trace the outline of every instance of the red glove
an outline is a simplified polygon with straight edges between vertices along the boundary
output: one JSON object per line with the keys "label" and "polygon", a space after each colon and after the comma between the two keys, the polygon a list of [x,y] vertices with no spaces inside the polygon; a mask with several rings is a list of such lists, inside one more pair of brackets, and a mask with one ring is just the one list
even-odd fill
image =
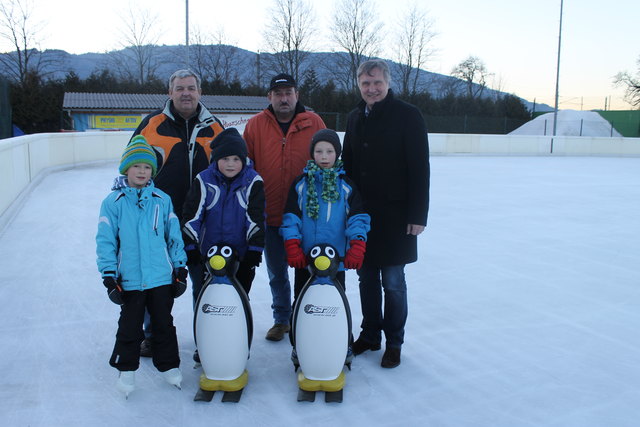
{"label": "red glove", "polygon": [[345,255],[344,262],[344,267],[347,269],[360,269],[362,266],[366,249],[366,242],[359,240],[350,240],[350,247],[347,251]]}
{"label": "red glove", "polygon": [[287,261],[290,266],[296,268],[302,268],[306,267],[307,263],[306,258],[300,246],[300,239],[289,239],[284,242],[285,247],[287,255]]}

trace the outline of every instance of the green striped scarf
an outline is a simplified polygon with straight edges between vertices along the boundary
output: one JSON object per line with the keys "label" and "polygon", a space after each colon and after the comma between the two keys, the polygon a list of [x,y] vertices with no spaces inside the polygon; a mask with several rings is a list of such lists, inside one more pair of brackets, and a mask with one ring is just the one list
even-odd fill
{"label": "green striped scarf", "polygon": [[324,201],[328,203],[335,202],[339,199],[339,193],[337,187],[338,172],[342,167],[342,160],[337,160],[333,168],[323,169],[318,166],[313,160],[309,160],[306,165],[307,175],[306,173],[307,185],[307,201],[306,208],[308,216],[313,219],[318,219],[319,215],[319,206],[315,183],[316,181],[316,176],[322,177],[322,192],[321,196]]}

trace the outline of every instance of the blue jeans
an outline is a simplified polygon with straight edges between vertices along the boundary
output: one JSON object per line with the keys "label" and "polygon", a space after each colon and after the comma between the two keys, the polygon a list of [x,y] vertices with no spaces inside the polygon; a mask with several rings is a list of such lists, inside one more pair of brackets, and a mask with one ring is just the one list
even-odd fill
{"label": "blue jeans", "polygon": [[[371,344],[379,344],[381,340],[381,330],[385,333],[387,348],[401,348],[404,341],[404,330],[408,313],[407,292],[404,271],[405,264],[400,265],[380,267],[366,264],[358,272],[361,304],[363,319],[361,326],[360,338]],[[382,295],[384,289],[384,313],[382,304],[383,300]]]}
{"label": "blue jeans", "polygon": [[266,230],[264,255],[268,273],[272,296],[272,303],[271,307],[273,311],[274,323],[288,325],[290,321],[291,311],[291,289],[288,272],[288,267],[283,238],[279,233],[279,227],[273,226],[267,226]]}

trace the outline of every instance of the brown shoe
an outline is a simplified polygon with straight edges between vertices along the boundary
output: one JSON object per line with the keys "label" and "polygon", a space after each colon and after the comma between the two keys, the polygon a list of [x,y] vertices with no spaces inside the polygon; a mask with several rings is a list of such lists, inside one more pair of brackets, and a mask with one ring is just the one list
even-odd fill
{"label": "brown shoe", "polygon": [[381,362],[381,366],[385,368],[394,368],[398,366],[401,362],[401,358],[400,356],[401,352],[401,348],[387,348],[384,353]]}
{"label": "brown shoe", "polygon": [[274,324],[267,333],[265,339],[272,341],[279,341],[283,339],[285,334],[289,332],[290,326],[286,324]]}
{"label": "brown shoe", "polygon": [[363,353],[368,350],[375,351],[380,350],[381,347],[380,344],[373,344],[365,341],[361,338],[358,338],[352,345],[352,351],[354,355],[358,355]]}
{"label": "brown shoe", "polygon": [[140,348],[140,356],[149,358],[153,356],[152,355],[151,342],[149,338],[145,338],[141,343]]}

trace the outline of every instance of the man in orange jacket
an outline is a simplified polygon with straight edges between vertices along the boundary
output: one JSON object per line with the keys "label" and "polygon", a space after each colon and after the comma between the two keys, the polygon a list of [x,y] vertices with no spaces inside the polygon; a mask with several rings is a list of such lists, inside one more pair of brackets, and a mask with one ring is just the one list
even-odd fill
{"label": "man in orange jacket", "polygon": [[299,94],[294,78],[287,74],[278,74],[271,80],[267,97],[270,103],[269,107],[247,121],[243,136],[248,146],[248,157],[252,159],[256,170],[263,178],[265,187],[267,224],[265,247],[265,257],[273,300],[272,304],[274,324],[265,336],[267,340],[280,341],[290,329],[291,301],[291,288],[288,276],[287,258],[283,240],[279,233],[283,213],[290,185],[301,172],[310,158],[309,149],[311,138],[315,132],[326,127],[322,119],[316,114],[306,110],[299,101]]}

